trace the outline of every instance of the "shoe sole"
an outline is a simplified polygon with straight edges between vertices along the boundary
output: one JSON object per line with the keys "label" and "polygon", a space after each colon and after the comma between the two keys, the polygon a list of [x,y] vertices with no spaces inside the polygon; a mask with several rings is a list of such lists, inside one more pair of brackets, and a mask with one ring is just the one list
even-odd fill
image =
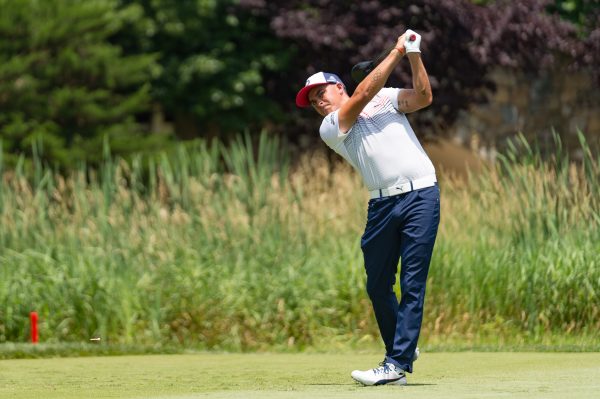
{"label": "shoe sole", "polygon": [[379,381],[373,385],[376,385],[374,386],[385,385],[393,385],[402,386],[407,385],[407,381],[405,377],[401,378],[397,379],[399,380],[385,380]]}
{"label": "shoe sole", "polygon": [[368,384],[361,381],[353,377],[352,377],[356,382],[364,386],[371,386],[392,385],[403,386],[407,385],[407,382],[406,377],[402,377],[398,379],[394,380],[380,380],[372,384]]}

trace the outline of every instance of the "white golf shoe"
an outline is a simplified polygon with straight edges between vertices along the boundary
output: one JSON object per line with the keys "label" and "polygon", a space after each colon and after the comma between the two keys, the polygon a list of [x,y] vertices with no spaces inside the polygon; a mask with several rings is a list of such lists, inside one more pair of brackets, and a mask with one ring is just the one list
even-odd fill
{"label": "white golf shoe", "polygon": [[[379,365],[380,367],[366,371],[354,370],[351,374],[352,378],[358,382],[368,386],[389,384],[390,385],[406,385],[407,383],[405,371],[391,363],[386,363],[384,359]],[[418,347],[417,347],[413,356],[413,361],[415,361],[419,358],[420,352]]]}
{"label": "white golf shoe", "polygon": [[365,371],[355,370],[351,373],[352,378],[358,382],[366,386],[383,385],[406,385],[407,383],[405,372],[391,363],[385,363],[380,363],[380,367]]}

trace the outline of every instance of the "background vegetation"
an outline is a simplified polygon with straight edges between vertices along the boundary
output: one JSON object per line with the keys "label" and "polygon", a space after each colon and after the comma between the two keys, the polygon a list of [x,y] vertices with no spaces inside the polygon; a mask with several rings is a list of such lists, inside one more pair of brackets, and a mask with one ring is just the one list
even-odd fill
{"label": "background vegetation", "polygon": [[[301,348],[378,342],[378,332],[364,288],[364,275],[359,243],[365,220],[365,193],[358,176],[316,145],[317,135],[301,143],[317,124],[316,115],[297,111],[292,98],[308,74],[324,68],[340,73],[351,90],[350,65],[380,52],[408,27],[424,32],[424,55],[437,99],[432,107],[410,117],[417,133],[442,137],[461,112],[486,99],[485,92],[494,89],[490,74],[497,66],[535,78],[549,71],[585,72],[600,84],[600,10],[594,0],[518,1],[417,0],[411,1],[238,0],[0,0],[0,311],[0,342],[27,341],[29,311],[39,311],[41,339],[49,344],[68,342],[76,347],[96,335],[111,343],[236,349]],[[522,137],[508,145],[497,163],[463,180],[441,173],[443,217],[432,266],[423,335],[426,343],[539,344],[597,342],[600,329],[600,159],[580,133],[576,162],[555,134],[555,153],[542,155]],[[389,85],[404,85],[411,81],[405,64],[390,79]],[[590,142],[599,133],[587,132]]]}
{"label": "background vegetation", "polygon": [[14,165],[19,154],[24,153],[31,157],[33,143],[44,147],[44,160],[65,167],[73,167],[84,161],[97,162],[101,159],[101,147],[104,136],[110,140],[116,152],[124,154],[144,148],[149,149],[160,141],[143,134],[141,127],[135,120],[136,114],[146,110],[151,99],[149,81],[156,57],[152,54],[142,55],[124,54],[121,47],[110,42],[109,38],[121,29],[125,21],[137,19],[132,8],[116,8],[113,1],[23,1],[1,0],[0,5],[0,103],[0,136],[8,165]]}
{"label": "background vegetation", "polygon": [[[0,0],[0,134],[6,165],[13,167],[22,152],[32,158],[32,142],[45,148],[43,160],[51,167],[73,168],[83,161],[96,166],[101,158],[103,137],[107,136],[113,153],[127,157],[138,150],[148,153],[170,146],[176,138],[219,137],[229,140],[241,131],[258,132],[263,128],[295,140],[316,127],[316,115],[297,110],[292,99],[308,75],[322,68],[338,72],[353,91],[354,87],[348,73],[352,64],[372,57],[395,40],[399,33],[410,27],[424,33],[424,59],[430,74],[436,100],[431,108],[412,116],[419,134],[443,136],[460,111],[486,100],[485,91],[494,88],[488,72],[498,66],[534,77],[548,70],[572,71],[587,70],[600,84],[600,9],[594,0],[518,1],[417,0],[413,1],[384,0],[345,2],[314,0],[269,1],[257,0],[194,0],[175,2],[164,0]],[[411,84],[407,62],[392,75],[389,85]],[[313,143],[318,138],[303,136]]]}
{"label": "background vegetation", "polygon": [[[80,169],[63,178],[36,162],[35,178],[29,182],[20,166],[5,175],[0,191],[0,304],[0,342],[25,340],[28,334],[28,313],[35,308],[40,314],[43,341],[82,342],[99,335],[108,343],[179,344],[238,350],[329,345],[378,341],[378,332],[364,288],[364,274],[358,241],[364,226],[366,197],[357,176],[342,164],[332,169],[323,153],[306,156],[293,168],[278,141],[263,134],[256,149],[247,135],[228,146],[200,141],[190,148],[178,146],[173,156],[126,161],[110,157],[108,150],[98,174]],[[534,344],[598,339],[600,305],[600,159],[594,158],[583,141],[584,164],[571,164],[558,146],[554,159],[545,161],[521,139],[499,164],[464,182],[441,178],[443,219],[431,269],[424,327],[424,343],[453,342],[508,344]],[[148,185],[142,184],[144,170],[148,170]]]}

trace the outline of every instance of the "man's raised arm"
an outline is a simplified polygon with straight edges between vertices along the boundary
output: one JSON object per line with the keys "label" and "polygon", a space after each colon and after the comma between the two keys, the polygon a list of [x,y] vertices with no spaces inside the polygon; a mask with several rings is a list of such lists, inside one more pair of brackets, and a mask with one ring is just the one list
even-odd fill
{"label": "man's raised arm", "polygon": [[338,116],[340,130],[345,133],[351,128],[364,108],[382,88],[393,70],[399,62],[405,52],[405,33],[398,38],[396,46],[384,60],[358,85],[353,94],[340,108]]}
{"label": "man's raised arm", "polygon": [[407,30],[405,36],[415,35],[415,41],[406,41],[406,50],[407,56],[410,62],[413,82],[413,89],[401,90],[398,96],[398,101],[399,111],[406,113],[413,112],[426,107],[432,103],[433,96],[427,72],[421,58],[420,46],[421,36],[412,30]]}

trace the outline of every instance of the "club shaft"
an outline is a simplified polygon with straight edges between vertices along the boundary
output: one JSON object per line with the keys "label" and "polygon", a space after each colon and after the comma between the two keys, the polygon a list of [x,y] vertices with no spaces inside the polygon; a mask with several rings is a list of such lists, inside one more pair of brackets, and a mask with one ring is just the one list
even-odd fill
{"label": "club shaft", "polygon": [[394,45],[390,46],[387,48],[376,57],[373,61],[373,64],[375,68],[395,47],[395,43]]}

